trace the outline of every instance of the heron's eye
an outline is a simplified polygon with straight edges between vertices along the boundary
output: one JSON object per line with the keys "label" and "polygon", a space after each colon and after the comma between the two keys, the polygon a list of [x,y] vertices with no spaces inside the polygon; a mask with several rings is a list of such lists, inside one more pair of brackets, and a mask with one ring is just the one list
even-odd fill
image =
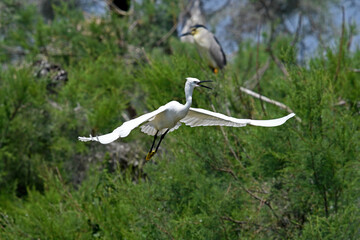
{"label": "heron's eye", "polygon": [[194,35],[196,34],[196,29],[192,29],[191,34]]}

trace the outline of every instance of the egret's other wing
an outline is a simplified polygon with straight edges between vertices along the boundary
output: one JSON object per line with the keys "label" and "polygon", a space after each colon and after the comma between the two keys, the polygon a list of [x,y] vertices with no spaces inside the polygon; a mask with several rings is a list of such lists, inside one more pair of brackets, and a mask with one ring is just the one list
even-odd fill
{"label": "egret's other wing", "polygon": [[90,137],[79,137],[78,139],[85,142],[88,141],[97,141],[103,144],[107,144],[112,142],[116,140],[120,137],[124,137],[128,136],[130,132],[141,124],[151,119],[157,115],[167,109],[163,107],[160,107],[160,108],[152,112],[143,115],[137,118],[128,121],[124,123],[119,127],[117,128],[112,132],[104,135],[92,137],[90,134]]}
{"label": "egret's other wing", "polygon": [[203,109],[195,108],[190,108],[188,114],[182,119],[179,121],[192,127],[201,126],[221,126],[242,127],[248,124],[256,126],[271,127],[279,126],[286,122],[290,118],[296,115],[293,113],[281,118],[269,120],[259,120],[243,119],[239,119],[227,116],[223,114],[217,113]]}

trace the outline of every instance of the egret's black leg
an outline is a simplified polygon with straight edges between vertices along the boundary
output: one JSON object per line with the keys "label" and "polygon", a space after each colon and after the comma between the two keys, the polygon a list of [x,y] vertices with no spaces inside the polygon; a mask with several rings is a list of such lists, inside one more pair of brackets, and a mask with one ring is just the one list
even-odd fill
{"label": "egret's black leg", "polygon": [[164,134],[163,133],[156,148],[155,152],[157,152],[158,149],[162,141],[167,133],[168,133],[169,129],[168,128]]}
{"label": "egret's black leg", "polygon": [[154,136],[154,139],[150,149],[146,157],[146,159],[147,161],[151,159],[151,157],[156,153],[154,152],[157,152],[152,150],[155,144],[157,137],[157,135],[159,131],[158,130]]}
{"label": "egret's black leg", "polygon": [[152,143],[152,145],[149,151],[150,152],[151,152],[155,144],[157,137],[157,135],[159,131],[158,130],[154,136],[154,139]]}

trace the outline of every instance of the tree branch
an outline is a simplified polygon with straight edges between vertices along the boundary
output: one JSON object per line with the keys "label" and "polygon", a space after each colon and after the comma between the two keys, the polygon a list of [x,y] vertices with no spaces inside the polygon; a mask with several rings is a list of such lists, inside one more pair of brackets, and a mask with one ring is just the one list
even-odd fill
{"label": "tree branch", "polygon": [[260,80],[268,68],[269,68],[270,64],[270,58],[268,58],[265,64],[265,65],[258,69],[254,75],[250,78],[251,79],[247,81],[243,84],[249,89],[254,89],[256,85],[258,85],[260,81]]}
{"label": "tree branch", "polygon": [[295,45],[298,41],[299,37],[302,24],[302,13],[300,13],[299,16],[297,29],[296,29],[294,38],[291,44],[291,46],[295,46]]}
{"label": "tree branch", "polygon": [[268,48],[267,50],[269,53],[271,57],[276,64],[286,77],[289,77],[289,74],[284,64],[276,57],[271,48]]}
{"label": "tree branch", "polygon": [[[289,113],[293,113],[294,111],[289,108],[289,107],[282,103],[271,99],[261,95],[243,87],[240,87],[240,90],[245,93],[256,98],[261,99],[261,100],[275,105],[285,110]],[[302,121],[301,118],[300,118],[296,116],[297,121],[301,122]]]}
{"label": "tree branch", "polygon": [[343,52],[343,43],[344,39],[345,25],[345,11],[343,5],[342,8],[342,27],[340,41],[339,51],[338,55],[336,71],[334,79],[335,81],[339,78],[338,77],[340,70],[341,64],[341,60]]}
{"label": "tree branch", "polygon": [[[225,140],[225,142],[228,146],[235,159],[239,162],[242,167],[243,169],[244,167],[241,161],[238,157],[236,153],[230,144],[227,136],[222,126],[220,126],[220,129]],[[213,104],[211,104],[213,111],[216,112],[216,110]]]}
{"label": "tree branch", "polygon": [[172,34],[176,29],[178,25],[178,21],[177,23],[175,23],[171,29],[155,44],[158,46],[167,40]]}

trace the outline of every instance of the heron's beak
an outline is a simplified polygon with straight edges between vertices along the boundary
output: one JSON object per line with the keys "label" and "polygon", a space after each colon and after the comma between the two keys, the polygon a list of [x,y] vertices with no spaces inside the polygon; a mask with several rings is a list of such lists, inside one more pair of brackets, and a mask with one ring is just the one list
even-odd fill
{"label": "heron's beak", "polygon": [[185,33],[179,36],[181,37],[189,35],[191,35],[191,32],[186,32],[188,33]]}
{"label": "heron's beak", "polygon": [[210,80],[204,80],[206,81],[201,81],[197,84],[198,86],[210,89],[212,89],[212,88],[207,86],[201,85],[201,83],[208,82],[214,82]]}

